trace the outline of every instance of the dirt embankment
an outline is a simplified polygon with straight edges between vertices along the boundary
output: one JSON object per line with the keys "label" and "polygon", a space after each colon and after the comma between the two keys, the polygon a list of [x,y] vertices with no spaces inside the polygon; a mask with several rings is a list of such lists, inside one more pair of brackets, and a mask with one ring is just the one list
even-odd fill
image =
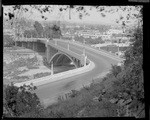
{"label": "dirt embankment", "polygon": [[4,84],[9,84],[11,82],[15,82],[13,83],[20,82],[21,82],[29,80],[40,77],[46,76],[51,74],[51,70],[46,67],[43,65],[43,61],[42,56],[37,53],[34,52],[34,51],[27,49],[16,47],[18,48],[12,47],[13,48],[9,47],[11,48],[4,48],[3,53],[3,78]]}

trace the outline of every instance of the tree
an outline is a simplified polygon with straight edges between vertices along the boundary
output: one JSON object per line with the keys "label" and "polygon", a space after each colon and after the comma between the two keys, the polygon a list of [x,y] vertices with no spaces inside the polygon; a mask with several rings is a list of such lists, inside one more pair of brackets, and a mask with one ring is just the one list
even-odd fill
{"label": "tree", "polygon": [[45,26],[44,31],[44,37],[47,37],[51,39],[54,38],[60,38],[61,34],[61,32],[60,27],[54,24],[55,25],[49,26]]}
{"label": "tree", "polygon": [[53,35],[52,37],[53,34],[53,31],[51,27],[52,26],[45,26],[44,31],[44,37],[52,39]]}
{"label": "tree", "polygon": [[143,33],[142,28],[138,28],[136,30],[135,29],[134,38],[130,40],[132,43],[127,51],[126,50],[125,56],[126,60],[125,61],[125,65],[127,66],[131,63],[135,61],[138,61],[142,66],[143,62]]}
{"label": "tree", "polygon": [[114,84],[115,91],[114,93],[118,94],[118,92],[123,93],[127,93],[129,97],[133,100],[132,101],[130,105],[130,109],[137,109],[136,112],[137,115],[138,113],[138,112],[141,108],[141,106],[143,106],[145,102],[144,93],[143,68],[142,69],[143,63],[143,37],[142,28],[137,28],[135,31],[134,35],[134,39],[132,39],[132,43],[133,42],[130,46],[130,47],[125,53],[124,70],[121,71],[117,76],[117,80]]}
{"label": "tree", "polygon": [[111,71],[114,76],[117,77],[118,74],[122,71],[121,67],[116,65],[112,65],[112,70]]}
{"label": "tree", "polygon": [[3,106],[5,110],[5,111],[4,115],[7,116],[11,113],[10,117],[18,116],[28,113],[32,112],[33,111],[38,111],[42,108],[41,107],[39,99],[35,93],[31,93],[31,91],[35,90],[37,88],[32,86],[26,86],[26,85],[19,87],[17,87],[12,84],[10,85],[8,85],[4,87],[4,92],[3,90],[4,94],[3,93],[4,100],[3,98],[4,102],[3,101],[4,105],[5,106]]}
{"label": "tree", "polygon": [[25,30],[23,34],[25,36],[23,37],[31,38],[32,35],[33,38],[37,38],[38,36],[38,34],[36,30],[31,30],[33,29],[29,30]]}
{"label": "tree", "polygon": [[43,37],[43,34],[44,30],[42,25],[37,21],[36,22],[35,20],[34,27],[37,32],[39,37]]}
{"label": "tree", "polygon": [[3,35],[3,46],[6,47],[10,47],[14,45],[14,41],[12,36],[10,35]]}
{"label": "tree", "polygon": [[55,25],[54,24],[52,28],[53,32],[53,38],[60,38],[61,34],[61,31],[59,26]]}
{"label": "tree", "polygon": [[20,34],[24,26],[22,26],[22,17],[24,16],[22,16],[25,11],[26,13],[26,8],[23,7],[25,6],[17,5],[12,5],[9,10],[8,12],[7,10],[7,14],[4,10],[4,15],[7,16],[8,16],[7,21],[9,21],[11,25],[11,28],[14,29],[15,33],[15,35],[16,35]]}

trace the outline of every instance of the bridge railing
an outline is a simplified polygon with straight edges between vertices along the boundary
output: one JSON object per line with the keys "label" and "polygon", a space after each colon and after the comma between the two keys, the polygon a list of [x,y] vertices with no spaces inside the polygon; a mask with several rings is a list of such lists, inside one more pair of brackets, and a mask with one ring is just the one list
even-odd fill
{"label": "bridge railing", "polygon": [[66,53],[71,55],[72,56],[78,58],[76,59],[81,59],[81,55],[78,54],[72,51],[67,49],[68,48],[65,48],[60,45],[55,45],[54,41],[49,41],[48,44],[56,48],[61,51],[66,52]]}

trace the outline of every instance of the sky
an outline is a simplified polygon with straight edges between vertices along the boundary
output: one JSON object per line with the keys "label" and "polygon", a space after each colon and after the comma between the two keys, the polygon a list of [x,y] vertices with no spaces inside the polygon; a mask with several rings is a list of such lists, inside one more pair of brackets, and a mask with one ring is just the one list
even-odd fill
{"label": "sky", "polygon": [[[129,11],[123,11],[119,10],[116,12],[111,12],[107,13],[104,11],[103,13],[107,16],[103,17],[102,17],[101,13],[97,11],[98,10],[94,7],[90,6],[84,6],[84,7],[89,14],[89,16],[83,16],[83,18],[81,19],[79,19],[79,12],[76,11],[76,9],[72,9],[71,12],[71,21],[69,18],[69,9],[65,10],[67,11],[60,12],[59,10],[60,6],[56,5],[51,5],[52,7],[53,12],[49,13],[47,13],[49,12],[42,14],[48,18],[46,21],[56,20],[65,21],[77,22],[84,23],[90,23],[103,24],[107,24],[116,25],[116,20],[119,19],[120,16],[125,16],[129,13],[132,14],[140,12],[138,11],[140,10],[136,10],[134,6],[125,6],[132,9]],[[43,20],[39,11],[32,9],[32,13],[32,14],[29,12],[23,14],[24,17],[26,18],[40,21]],[[105,6],[105,10],[109,10],[111,9],[115,10],[118,6]],[[4,6],[4,12],[8,12],[11,7],[11,6]],[[136,19],[132,19],[134,20],[130,20],[131,24],[133,24],[138,20]],[[29,6],[25,6],[30,9],[31,9]],[[67,6],[63,6],[61,7],[65,7]]]}

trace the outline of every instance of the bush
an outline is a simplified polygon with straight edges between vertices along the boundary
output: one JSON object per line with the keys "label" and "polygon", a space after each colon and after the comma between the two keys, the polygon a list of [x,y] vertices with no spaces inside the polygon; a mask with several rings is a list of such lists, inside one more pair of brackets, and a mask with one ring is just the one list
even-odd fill
{"label": "bush", "polygon": [[[122,98],[126,99],[126,97],[121,93],[125,93],[127,94],[127,96],[133,100],[130,107],[133,109],[135,109],[142,104],[143,105],[145,100],[144,97],[144,88],[143,75],[143,71],[142,67],[143,63],[143,43],[142,32],[141,28],[138,28],[135,32],[134,36],[136,38],[131,41],[133,42],[130,47],[125,53],[125,58],[126,58],[124,66],[124,70],[119,73],[119,75],[117,75],[120,70],[116,70],[116,68],[115,67],[113,71],[115,76],[116,75],[117,76],[117,80],[118,81],[114,82],[114,89],[115,87],[114,93],[115,93],[117,97],[120,92],[122,97]],[[139,110],[135,110],[136,115],[138,111]]]}
{"label": "bush", "polygon": [[37,32],[35,31],[37,30],[25,30],[23,34],[25,36],[23,37],[31,38],[32,35],[33,38],[37,38],[38,36]]}
{"label": "bush", "polygon": [[72,98],[77,96],[78,95],[78,91],[76,90],[71,90],[71,94],[68,96]]}
{"label": "bush", "polygon": [[49,63],[48,62],[46,57],[43,57],[43,63],[46,67],[50,67]]}
{"label": "bush", "polygon": [[111,69],[112,74],[116,77],[121,71],[122,70],[120,66],[114,65],[112,65],[112,71]]}
{"label": "bush", "polygon": [[11,85],[7,85],[4,89],[4,97],[3,95],[4,99],[3,98],[4,102],[4,106],[3,107],[5,108],[5,112],[4,114],[5,116],[9,116],[8,113],[11,113],[12,118],[13,117],[20,116],[24,114],[29,113],[33,111],[37,111],[40,110],[40,106],[41,107],[39,99],[35,93],[31,93],[31,91],[35,90],[37,88],[34,86],[26,86],[26,85],[19,87],[17,87],[12,84]]}
{"label": "bush", "polygon": [[8,35],[4,35],[3,38],[4,36],[3,40],[4,42],[3,43],[4,47],[11,47],[15,45],[13,44],[15,44],[12,36]]}

